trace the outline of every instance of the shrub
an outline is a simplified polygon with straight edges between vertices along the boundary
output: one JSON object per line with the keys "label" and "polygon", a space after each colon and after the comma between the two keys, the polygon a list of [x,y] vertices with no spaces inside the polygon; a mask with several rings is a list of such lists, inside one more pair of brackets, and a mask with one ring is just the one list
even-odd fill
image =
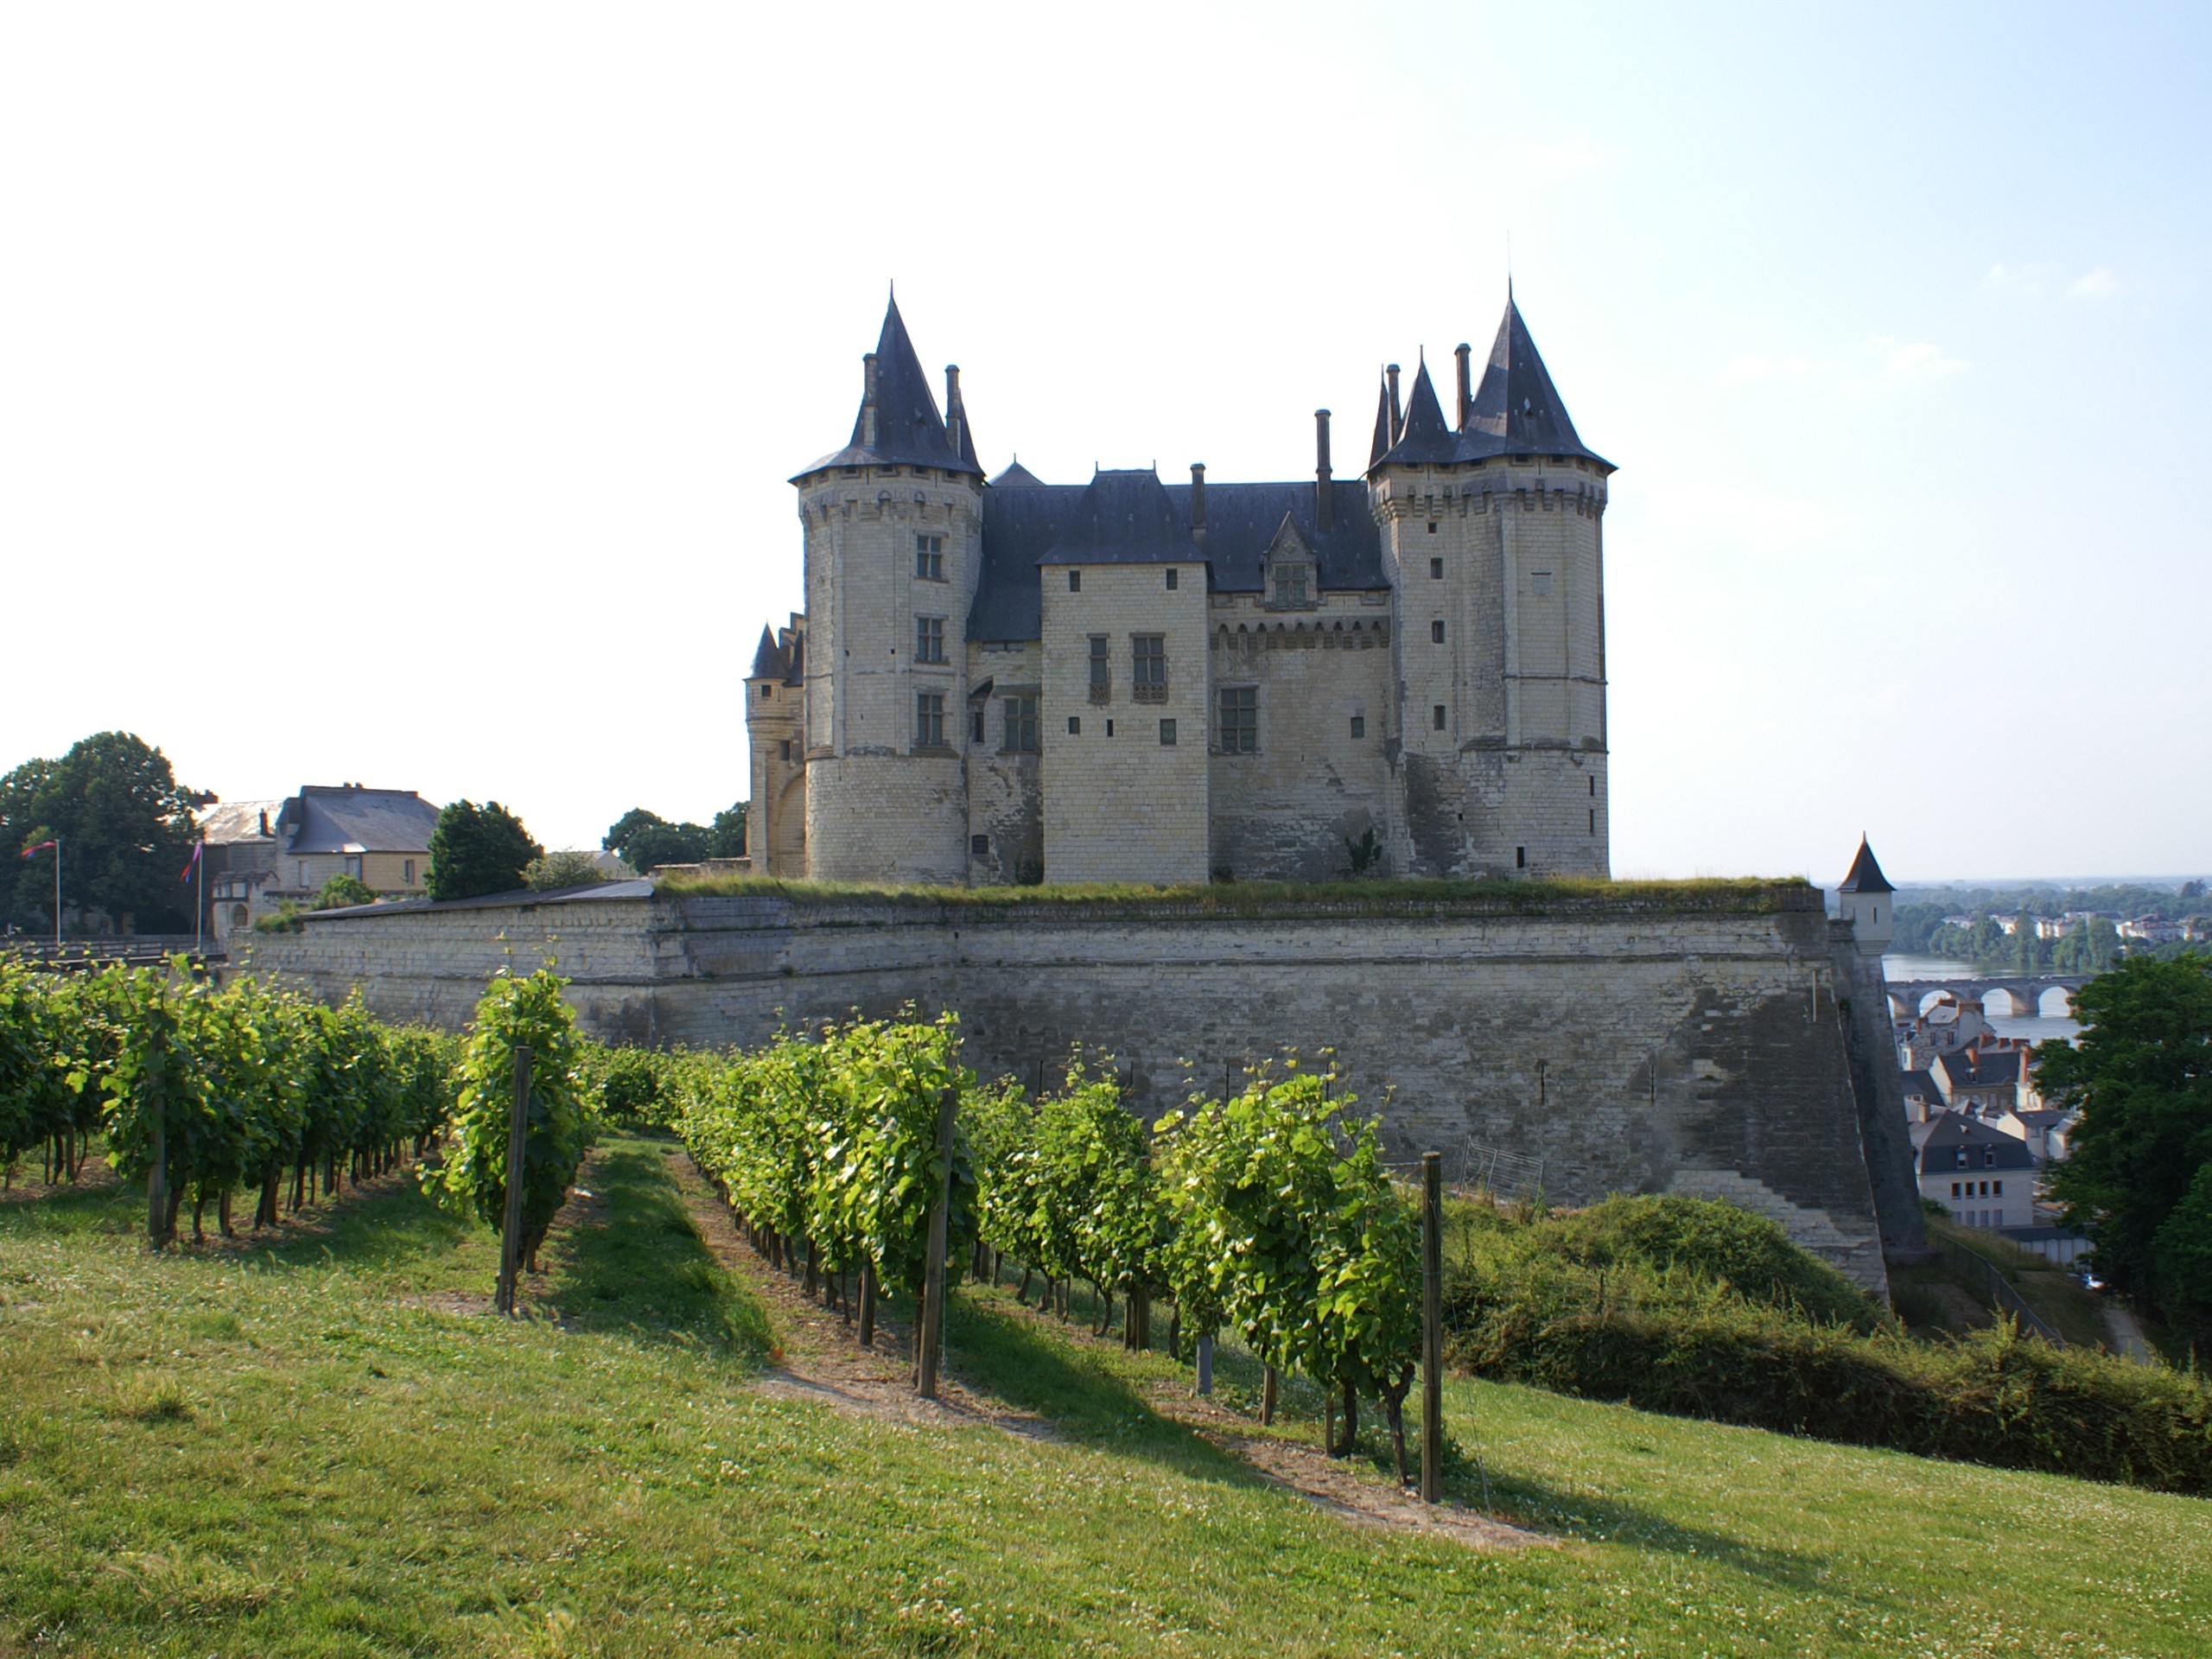
{"label": "shrub", "polygon": [[464,798],[442,808],[431,837],[426,885],[433,900],[452,900],[515,891],[523,887],[523,872],[531,861],[543,856],[544,849],[531,838],[521,819],[494,800],[481,806]]}
{"label": "shrub", "polygon": [[607,879],[590,852],[581,849],[563,849],[550,852],[531,861],[522,872],[523,883],[532,891],[544,892],[600,884]]}
{"label": "shrub", "polygon": [[372,904],[377,900],[377,893],[361,879],[340,872],[329,877],[318,892],[313,906],[317,911]]}

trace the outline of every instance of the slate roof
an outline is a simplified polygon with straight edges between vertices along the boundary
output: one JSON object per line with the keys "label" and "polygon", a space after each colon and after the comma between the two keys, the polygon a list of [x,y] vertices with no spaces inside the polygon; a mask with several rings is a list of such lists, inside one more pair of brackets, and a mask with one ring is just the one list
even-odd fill
{"label": "slate roof", "polygon": [[782,679],[787,671],[783,654],[778,648],[772,629],[765,625],[756,650],[752,669],[747,677],[751,679]]}
{"label": "slate roof", "polygon": [[918,465],[981,475],[982,470],[973,459],[972,442],[963,442],[964,454],[955,448],[893,298],[888,305],[876,350],[876,430],[874,443],[866,443],[867,400],[865,393],[847,447],[812,462],[792,479],[793,482],[824,467],[868,465]]}
{"label": "slate roof", "polygon": [[1931,1070],[1941,1070],[1952,1088],[2016,1087],[2020,1078],[2024,1051],[2016,1048],[1984,1047],[1957,1050],[1936,1056]]}
{"label": "slate roof", "polygon": [[[1934,1125],[1920,1151],[1920,1173],[1925,1176],[1945,1176],[1960,1171],[2033,1169],[2035,1159],[2024,1141],[1960,1114],[1947,1114]],[[1961,1166],[1957,1156],[1961,1147],[1967,1151],[1967,1162]],[[1993,1160],[1986,1155],[1993,1149]]]}
{"label": "slate roof", "polygon": [[1838,887],[1838,893],[1891,893],[1896,891],[1883,874],[1866,839],[1862,836],[1861,845],[1847,875]]}
{"label": "slate roof", "polygon": [[1041,487],[1044,482],[1020,463],[1016,457],[1000,475],[989,480],[991,486],[997,488]]}
{"label": "slate roof", "polygon": [[[1610,474],[1615,468],[1581,442],[1510,295],[1465,427],[1455,431],[1446,423],[1423,365],[1407,408],[1404,426],[1395,446],[1370,465],[1400,464],[1447,464],[1510,455],[1588,459]],[[1424,410],[1418,428],[1415,414],[1425,392],[1433,423]]]}
{"label": "slate roof", "polygon": [[1262,592],[1262,559],[1287,514],[1316,554],[1317,585],[1321,591],[1387,591],[1379,530],[1367,507],[1366,485],[1358,480],[1332,482],[1332,527],[1319,530],[1315,483],[1311,481],[1206,484],[1207,538],[1203,555],[1190,537],[1190,486],[1162,484],[1150,469],[1100,473],[1089,485],[987,487],[983,499],[983,559],[967,637],[983,643],[1015,643],[1039,638],[1041,603],[1039,564],[1054,556],[1065,563],[1207,563],[1214,592]]}
{"label": "slate roof", "polygon": [[440,809],[412,791],[341,786],[307,786],[283,804],[275,826],[284,852],[292,855],[336,853],[427,853]]}
{"label": "slate roof", "polygon": [[1907,1071],[1902,1074],[1903,1092],[1906,1099],[1917,1098],[1925,1101],[1936,1101],[1943,1097],[1930,1071],[1924,1070]]}
{"label": "slate roof", "polygon": [[[275,823],[283,804],[280,799],[219,802],[199,813],[197,822],[200,838],[213,846],[249,843],[273,836]],[[263,824],[265,813],[267,828]]]}

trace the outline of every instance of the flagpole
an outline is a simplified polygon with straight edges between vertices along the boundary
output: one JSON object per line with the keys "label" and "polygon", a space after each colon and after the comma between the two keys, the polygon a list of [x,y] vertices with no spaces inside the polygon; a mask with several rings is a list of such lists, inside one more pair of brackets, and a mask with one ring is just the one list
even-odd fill
{"label": "flagpole", "polygon": [[54,849],[56,856],[55,899],[54,921],[55,926],[55,946],[57,957],[60,955],[62,938],[62,841],[58,833],[54,839]]}
{"label": "flagpole", "polygon": [[204,896],[204,835],[196,845],[194,859],[196,880],[195,890],[195,958],[204,955],[202,931],[205,916]]}

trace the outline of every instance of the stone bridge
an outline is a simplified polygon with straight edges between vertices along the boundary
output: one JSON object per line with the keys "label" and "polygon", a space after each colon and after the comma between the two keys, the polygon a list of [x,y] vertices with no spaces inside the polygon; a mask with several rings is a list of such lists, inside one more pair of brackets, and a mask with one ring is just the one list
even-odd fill
{"label": "stone bridge", "polygon": [[1915,1018],[1933,994],[1948,993],[1962,1001],[1983,1001],[1988,992],[2002,990],[2010,999],[2012,1018],[2039,1016],[2044,994],[2056,988],[2067,993],[2063,1015],[2072,1016],[2072,995],[2092,977],[2085,975],[2037,975],[2024,976],[1967,977],[1891,982],[1886,987],[1893,1009],[1899,1018]]}

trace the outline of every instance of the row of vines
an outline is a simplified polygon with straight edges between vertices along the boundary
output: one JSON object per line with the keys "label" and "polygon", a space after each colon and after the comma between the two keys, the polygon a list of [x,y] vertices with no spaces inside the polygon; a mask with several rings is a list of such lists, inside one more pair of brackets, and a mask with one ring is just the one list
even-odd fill
{"label": "row of vines", "polygon": [[524,1250],[533,1255],[588,1145],[588,1058],[553,975],[493,980],[465,1038],[378,1020],[355,1001],[334,1008],[243,980],[219,988],[183,969],[119,967],[78,978],[40,974],[0,959],[0,1180],[10,1182],[32,1158],[47,1182],[75,1181],[97,1143],[118,1178],[153,1185],[152,1242],[173,1242],[188,1203],[194,1241],[203,1241],[209,1210],[221,1235],[233,1236],[235,1201],[251,1196],[254,1231],[360,1181],[391,1172],[444,1142],[444,1154],[422,1178],[442,1198],[498,1228],[503,1217],[514,1046],[531,1045],[535,1053],[526,1144]]}
{"label": "row of vines", "polygon": [[1112,1071],[1072,1065],[1061,1087],[1034,1098],[1011,1077],[984,1084],[959,1064],[957,1015],[931,1022],[855,1020],[729,1056],[628,1054],[621,1109],[671,1125],[721,1191],[754,1246],[831,1303],[860,1294],[861,1340],[868,1340],[877,1290],[913,1297],[921,1288],[930,1209],[947,1173],[936,1159],[937,1109],[945,1090],[957,1093],[948,1206],[950,1259],[994,1281],[1007,1267],[1020,1272],[1020,1294],[1066,1312],[1068,1286],[1090,1285],[1102,1335],[1122,1304],[1125,1343],[1150,1347],[1154,1304],[1172,1302],[1166,1340],[1179,1359],[1229,1329],[1274,1374],[1303,1374],[1321,1386],[1337,1426],[1332,1452],[1352,1449],[1362,1400],[1380,1402],[1404,1474],[1403,1403],[1416,1374],[1421,1340],[1420,1229],[1416,1209],[1384,1166],[1373,1124],[1352,1116],[1330,1077],[1292,1069],[1254,1076],[1226,1099],[1198,1098],[1147,1128],[1134,1113]]}

